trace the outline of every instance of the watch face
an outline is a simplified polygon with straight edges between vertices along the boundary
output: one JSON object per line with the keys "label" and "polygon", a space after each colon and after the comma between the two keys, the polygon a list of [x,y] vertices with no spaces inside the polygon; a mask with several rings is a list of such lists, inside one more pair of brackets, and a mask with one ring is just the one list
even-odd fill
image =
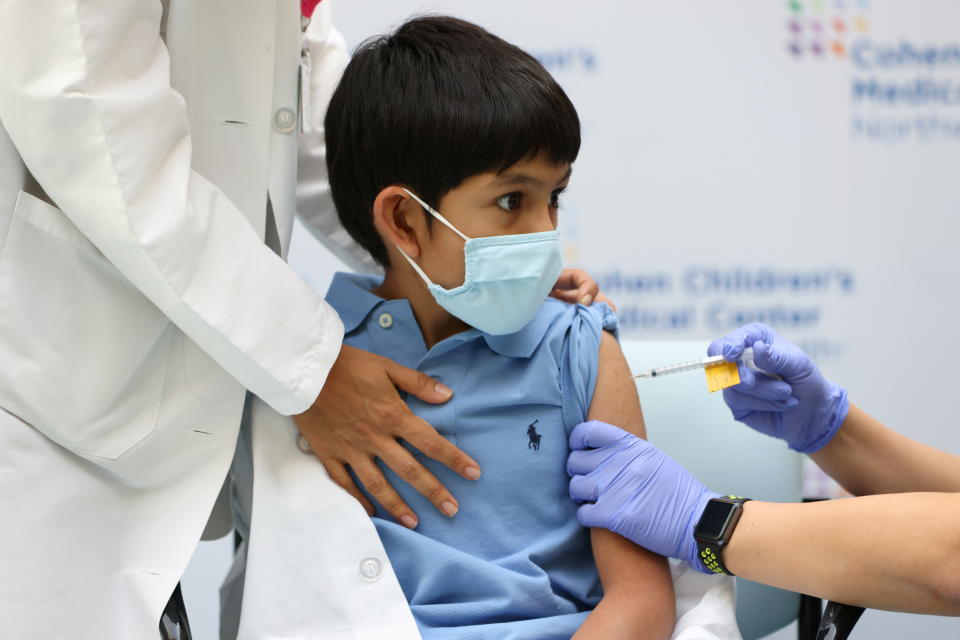
{"label": "watch face", "polygon": [[720,539],[731,512],[735,509],[737,505],[732,503],[722,502],[715,500],[710,500],[707,505],[699,522],[696,529],[696,533],[699,537],[708,538],[716,540]]}

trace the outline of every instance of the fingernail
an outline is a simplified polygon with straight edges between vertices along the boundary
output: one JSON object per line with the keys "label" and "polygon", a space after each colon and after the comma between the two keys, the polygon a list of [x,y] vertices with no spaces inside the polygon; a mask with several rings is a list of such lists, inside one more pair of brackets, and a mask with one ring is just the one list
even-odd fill
{"label": "fingernail", "polygon": [[444,397],[448,397],[452,395],[452,389],[442,383],[435,383],[435,391],[439,394]]}
{"label": "fingernail", "polygon": [[406,515],[401,516],[400,520],[403,525],[409,529],[414,529],[417,525],[417,521],[414,517],[404,514]]}
{"label": "fingernail", "polygon": [[481,470],[476,467],[470,466],[465,469],[464,472],[467,477],[472,480],[476,480],[480,478],[481,474]]}
{"label": "fingernail", "polygon": [[584,296],[581,300],[581,304],[585,306],[590,306],[593,300],[593,296],[588,294]]}
{"label": "fingernail", "polygon": [[453,516],[458,512],[458,507],[453,503],[449,501],[445,501],[440,505],[443,513],[449,517]]}

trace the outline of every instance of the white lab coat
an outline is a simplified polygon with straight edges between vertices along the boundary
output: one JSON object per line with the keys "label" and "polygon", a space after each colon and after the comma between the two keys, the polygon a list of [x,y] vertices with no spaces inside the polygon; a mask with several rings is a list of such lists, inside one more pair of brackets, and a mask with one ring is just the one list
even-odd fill
{"label": "white lab coat", "polygon": [[[172,0],[165,14],[159,0],[0,0],[0,345],[0,636],[14,638],[156,638],[158,617],[201,535],[232,458],[246,389],[260,397],[273,425],[293,426],[287,415],[305,410],[315,398],[339,349],[343,329],[335,313],[264,244],[265,235],[282,255],[289,241],[295,192],[299,19],[296,0]],[[367,557],[380,545],[369,519],[341,509],[330,525]],[[332,608],[366,610],[367,596],[327,582],[310,592],[305,607],[329,596]],[[402,611],[383,620],[392,625],[409,613],[388,566],[382,584],[384,607]],[[319,638],[326,624],[340,630],[344,617],[313,620]],[[167,46],[160,39],[164,17]]]}

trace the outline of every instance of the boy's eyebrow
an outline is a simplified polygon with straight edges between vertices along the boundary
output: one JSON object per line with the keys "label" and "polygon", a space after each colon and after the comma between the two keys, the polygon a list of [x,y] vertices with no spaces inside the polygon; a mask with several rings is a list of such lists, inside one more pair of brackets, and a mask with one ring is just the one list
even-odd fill
{"label": "boy's eyebrow", "polygon": [[[542,187],[545,183],[536,177],[520,172],[515,173],[505,173],[500,175],[492,184],[492,186],[504,186],[524,184],[529,184],[536,187]],[[569,179],[572,173],[572,167],[569,167],[564,176],[556,184],[560,184]]]}

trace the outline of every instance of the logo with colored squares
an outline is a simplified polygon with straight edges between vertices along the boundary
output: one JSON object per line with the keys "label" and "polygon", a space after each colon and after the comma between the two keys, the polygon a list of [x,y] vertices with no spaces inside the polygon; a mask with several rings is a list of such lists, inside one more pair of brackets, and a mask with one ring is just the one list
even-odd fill
{"label": "logo with colored squares", "polygon": [[869,33],[870,27],[866,14],[869,7],[869,0],[787,0],[786,4],[789,14],[787,22],[788,34],[787,51],[797,59],[846,59],[848,55],[848,43],[852,37]]}

